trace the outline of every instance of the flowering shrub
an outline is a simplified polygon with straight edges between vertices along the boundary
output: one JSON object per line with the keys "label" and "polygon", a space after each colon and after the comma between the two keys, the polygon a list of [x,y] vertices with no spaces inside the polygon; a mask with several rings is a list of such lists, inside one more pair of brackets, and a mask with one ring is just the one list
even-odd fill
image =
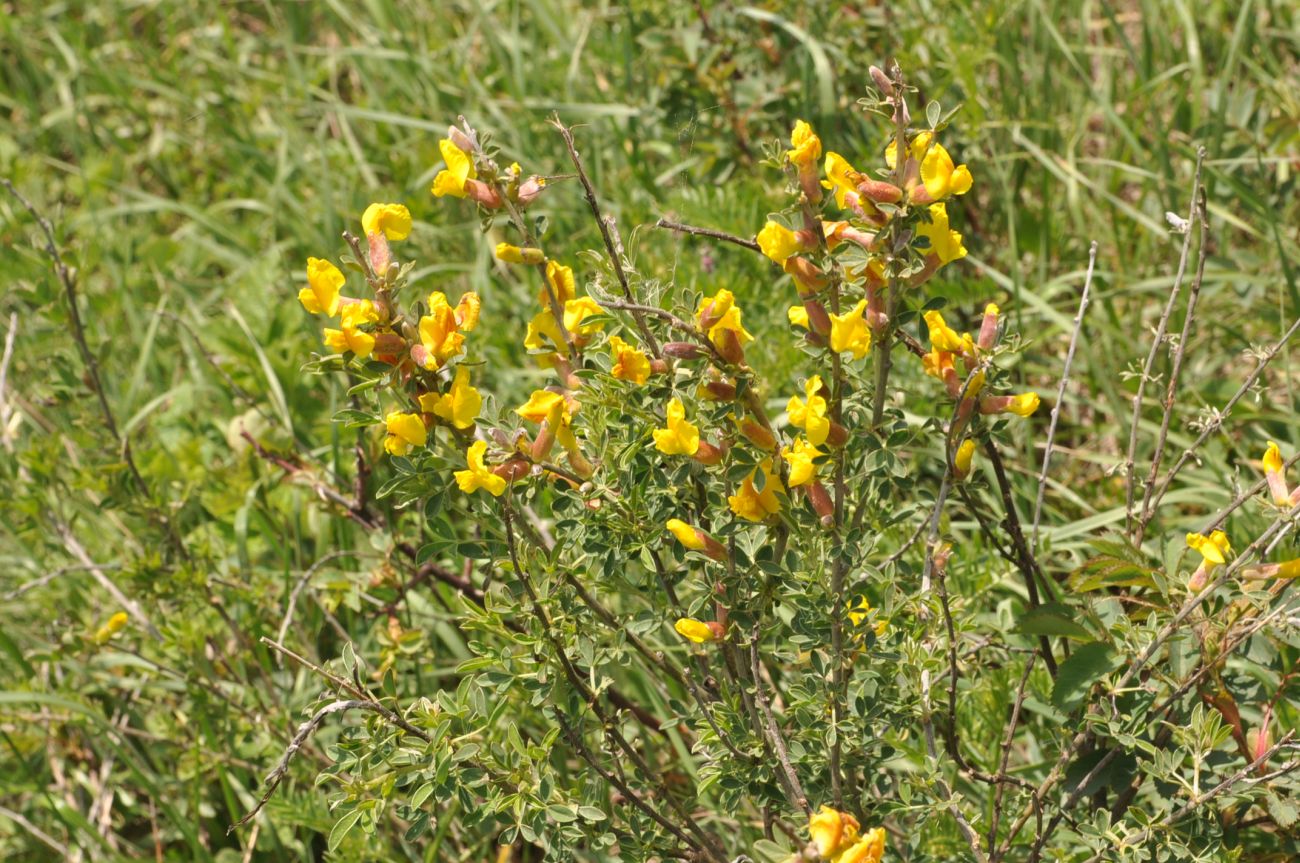
{"label": "flowering shrub", "polygon": [[[381,437],[390,469],[375,496],[420,540],[380,540],[416,568],[402,595],[431,580],[456,590],[442,617],[468,633],[471,650],[427,696],[379,698],[340,677],[295,739],[300,744],[332,713],[361,708],[370,718],[344,735],[333,766],[334,848],[355,828],[375,832],[391,807],[413,841],[430,831],[463,847],[534,845],[552,858],[828,860],[843,863],[897,859],[1149,859],[1210,859],[1261,811],[1278,830],[1295,822],[1289,764],[1274,763],[1291,741],[1273,715],[1292,643],[1270,628],[1269,595],[1300,563],[1251,563],[1293,520],[1297,503],[1276,445],[1262,461],[1276,516],[1235,559],[1221,516],[1185,541],[1204,561],[1189,575],[1172,551],[1156,565],[1141,543],[1182,460],[1161,480],[1162,434],[1139,503],[1131,447],[1127,535],[1098,541],[1083,567],[1064,572],[1040,534],[1041,493],[1030,528],[1022,524],[1008,472],[1038,470],[1019,453],[1041,396],[1011,384],[1022,343],[991,296],[976,316],[945,307],[944,270],[967,256],[961,213],[977,178],[944,147],[950,118],[933,102],[915,119],[901,73],[871,69],[875,90],[860,106],[880,121],[880,146],[873,152],[837,153],[801,120],[767,163],[785,179],[788,205],[746,237],[675,225],[772,262],[768,284],[733,284],[721,268],[710,285],[674,284],[671,274],[639,272],[598,198],[568,129],[555,122],[572,155],[575,179],[503,167],[488,140],[465,122],[448,130],[431,193],[449,207],[475,208],[487,231],[508,233],[495,247],[499,278],[528,281],[537,298],[520,341],[537,368],[517,374],[484,366],[475,334],[509,317],[476,295],[420,286],[401,250],[413,220],[402,203],[371,204],[346,257],[308,260],[301,307],[326,322],[311,371],[347,375],[354,404],[335,420]],[[545,235],[529,211],[542,197],[566,193],[579,183],[605,244],[582,274],[563,238]],[[1239,705],[1225,686],[1226,659],[1247,638],[1260,638],[1252,705]],[[771,291],[790,297],[785,331],[750,331],[744,304]],[[396,678],[420,640],[390,607],[384,679]],[[796,356],[797,376],[764,378],[749,361],[759,352]],[[1047,481],[1055,413],[1039,477]]]}

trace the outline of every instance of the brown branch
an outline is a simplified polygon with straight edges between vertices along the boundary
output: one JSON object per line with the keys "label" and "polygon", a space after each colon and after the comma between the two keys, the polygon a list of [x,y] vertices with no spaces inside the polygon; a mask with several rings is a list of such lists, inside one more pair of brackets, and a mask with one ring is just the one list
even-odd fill
{"label": "brown branch", "polygon": [[661,218],[656,223],[656,227],[679,233],[707,237],[736,245],[757,252],[761,251],[760,247],[754,239],[748,239],[716,229],[689,225]]}

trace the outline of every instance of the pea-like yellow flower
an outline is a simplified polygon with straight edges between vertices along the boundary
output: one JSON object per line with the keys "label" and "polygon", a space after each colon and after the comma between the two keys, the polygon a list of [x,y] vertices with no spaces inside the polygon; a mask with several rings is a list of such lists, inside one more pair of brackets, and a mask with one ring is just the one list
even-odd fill
{"label": "pea-like yellow flower", "polygon": [[819,855],[824,859],[830,859],[857,840],[860,825],[852,815],[840,812],[824,804],[819,811],[810,815],[808,829],[811,840],[816,845]]}
{"label": "pea-like yellow flower", "polygon": [[827,152],[824,167],[827,179],[821,183],[826,188],[832,190],[838,208],[846,209],[849,204],[848,195],[853,194],[853,202],[857,202],[859,197],[856,188],[856,184],[860,173],[843,157],[839,154],[834,152]]}
{"label": "pea-like yellow flower", "polygon": [[639,385],[645,384],[650,376],[651,369],[650,362],[646,354],[625,341],[618,336],[614,335],[609,338],[609,345],[613,362],[611,370],[611,375],[617,379],[629,381]]}
{"label": "pea-like yellow flower", "polygon": [[471,444],[466,453],[468,469],[454,472],[454,477],[460,490],[464,493],[471,494],[480,489],[484,490],[495,497],[500,495],[505,491],[507,484],[506,479],[493,473],[485,464],[484,459],[488,443],[480,440]]}
{"label": "pea-like yellow flower", "polygon": [[843,851],[836,860],[836,863],[879,863],[883,856],[885,843],[885,832],[883,828],[878,827],[871,830],[851,846]]}
{"label": "pea-like yellow flower", "polygon": [[1040,398],[1037,393],[1027,392],[1013,396],[1005,410],[1010,413],[1026,418],[1035,413],[1040,404]]}
{"label": "pea-like yellow flower", "polygon": [[924,313],[923,317],[928,327],[931,345],[936,350],[954,353],[963,353],[971,343],[969,338],[964,338],[948,326],[941,313],[937,310],[932,310]]}
{"label": "pea-like yellow flower", "polygon": [[795,440],[793,446],[784,448],[781,454],[790,467],[788,482],[791,487],[798,487],[814,481],[817,476],[817,467],[815,463],[815,459],[824,455],[815,445],[801,437]]}
{"label": "pea-like yellow flower", "polygon": [[830,348],[837,353],[852,352],[854,359],[862,359],[871,349],[871,335],[870,328],[864,317],[867,306],[866,300],[861,300],[853,309],[842,315],[830,314],[831,325]]}
{"label": "pea-like yellow flower", "polygon": [[814,375],[805,381],[804,388],[806,401],[792,395],[786,407],[791,425],[804,430],[810,443],[814,446],[819,446],[825,442],[830,432],[830,423],[827,400],[820,393],[823,385],[820,376]]}
{"label": "pea-like yellow flower", "polygon": [[340,302],[340,290],[346,282],[344,274],[330,261],[309,256],[307,263],[307,271],[308,287],[299,290],[298,298],[305,309],[312,314],[325,314],[332,317],[338,313]]}
{"label": "pea-like yellow flower", "polygon": [[427,442],[427,430],[423,421],[419,414],[394,411],[387,414],[385,421],[387,435],[384,442],[385,450],[390,454],[396,456],[406,456],[414,447],[424,447]]}
{"label": "pea-like yellow flower", "polygon": [[975,441],[968,438],[959,445],[954,455],[954,469],[958,479],[963,479],[970,474],[975,450]]}
{"label": "pea-like yellow flower", "polygon": [[516,414],[527,421],[538,423],[549,420],[556,420],[569,412],[567,400],[563,394],[548,390],[535,390],[530,396],[529,400],[515,410]]}
{"label": "pea-like yellow flower", "polygon": [[[858,629],[868,619],[873,609],[866,597],[860,597],[858,603],[848,610],[848,616],[853,627]],[[888,629],[888,620],[879,617],[875,622],[872,628],[877,638],[881,638]]]}
{"label": "pea-like yellow flower", "polygon": [[1293,503],[1292,496],[1285,478],[1285,467],[1278,444],[1270,441],[1262,458],[1266,478],[1274,503],[1285,507]]}
{"label": "pea-like yellow flower", "polygon": [[774,221],[769,220],[757,235],[756,240],[763,254],[777,264],[784,264],[786,260],[804,250],[803,246],[800,242],[794,231]]}
{"label": "pea-like yellow flower", "polygon": [[1205,564],[1210,566],[1221,565],[1226,562],[1225,554],[1231,553],[1231,547],[1229,539],[1223,531],[1215,530],[1207,537],[1198,533],[1188,533],[1186,537],[1187,546],[1200,553]]}
{"label": "pea-like yellow flower", "polygon": [[394,241],[406,240],[412,230],[412,217],[407,207],[399,203],[371,203],[362,215],[362,226],[366,235],[382,233],[387,240]]}
{"label": "pea-like yellow flower", "polygon": [[930,247],[929,252],[935,254],[942,265],[965,257],[967,253],[961,233],[950,229],[945,204],[936,203],[929,206],[930,223],[920,223],[916,229],[917,234],[928,239]]}
{"label": "pea-like yellow flower", "polygon": [[697,314],[697,320],[705,330],[709,339],[716,343],[724,331],[729,331],[735,334],[741,344],[752,341],[753,336],[743,328],[741,308],[735,303],[734,293],[726,289],[721,289],[713,297],[702,299]]}
{"label": "pea-like yellow flower", "polygon": [[429,313],[420,319],[418,328],[421,344],[425,352],[423,364],[427,370],[436,370],[461,351],[466,337],[459,331],[455,311],[447,302],[445,295],[440,292],[435,292],[430,297],[430,306]]}
{"label": "pea-like yellow flower", "polygon": [[679,519],[669,519],[666,524],[667,528],[682,545],[688,549],[701,552],[713,559],[719,561],[725,561],[729,555],[723,545],[707,533]]}
{"label": "pea-like yellow flower", "polygon": [[680,618],[674,623],[674,628],[679,635],[694,643],[701,644],[719,641],[724,637],[723,627],[718,622],[704,622],[690,618]]}
{"label": "pea-like yellow flower", "polygon": [[468,429],[474,426],[482,404],[481,393],[471,385],[469,371],[466,366],[462,365],[457,367],[451,386],[447,392],[441,394],[434,392],[421,394],[419,398],[420,407],[424,412],[432,414],[459,429]]}
{"label": "pea-like yellow flower", "polygon": [[570,454],[577,450],[578,444],[572,428],[572,420],[578,409],[578,403],[559,393],[548,390],[536,390],[531,394],[528,402],[516,409],[516,413],[525,420],[539,424],[545,422],[546,426],[545,432],[538,437],[534,457],[540,460],[549,451],[552,439],[559,442]]}
{"label": "pea-like yellow flower", "polygon": [[94,642],[99,645],[105,644],[120,632],[129,623],[129,616],[124,612],[119,611],[110,616],[106,622],[98,628],[94,635]]}
{"label": "pea-like yellow flower", "polygon": [[323,342],[331,351],[342,354],[349,351],[359,358],[363,359],[367,357],[373,352],[376,341],[374,335],[355,328],[345,326],[341,329],[325,328],[323,332]]}
{"label": "pea-like yellow flower", "polygon": [[673,398],[669,403],[666,410],[666,428],[653,430],[653,436],[656,447],[660,452],[669,455],[682,455],[693,456],[699,449],[700,436],[698,427],[686,420],[684,407],[679,398]]}
{"label": "pea-like yellow flower", "polygon": [[[929,148],[932,140],[932,134],[928,132],[919,132],[908,145],[908,158],[921,162]],[[896,167],[897,140],[892,137],[885,151],[885,161],[888,168],[892,170]]]}
{"label": "pea-like yellow flower", "polygon": [[535,265],[543,263],[546,259],[541,249],[533,247],[521,247],[502,242],[495,247],[495,256],[504,262],[525,265]]}
{"label": "pea-like yellow flower", "polygon": [[[780,502],[776,492],[781,489],[780,481],[773,472],[770,461],[764,461],[744,480],[741,487],[735,494],[728,497],[728,503],[732,512],[739,517],[750,521],[759,522],[780,511]],[[761,492],[756,487],[754,481],[760,470],[764,480]]]}
{"label": "pea-like yellow flower", "polygon": [[791,149],[786,152],[791,163],[801,168],[816,165],[821,156],[822,146],[820,139],[809,124],[802,120],[798,120],[794,125],[791,136]]}
{"label": "pea-like yellow flower", "polygon": [[[575,298],[576,294],[575,278],[571,268],[554,260],[547,260],[545,277],[560,307],[564,308],[566,303]],[[549,309],[549,300],[545,287],[539,292],[539,302],[544,309]]]}
{"label": "pea-like yellow flower", "polygon": [[925,189],[931,201],[940,201],[950,195],[963,195],[971,188],[973,178],[966,165],[955,166],[952,158],[941,144],[934,142],[921,163],[920,174]]}
{"label": "pea-like yellow flower", "polygon": [[477,177],[472,157],[460,148],[448,137],[439,141],[440,152],[447,167],[436,175],[431,191],[434,196],[439,197],[448,195],[459,198],[466,197],[466,182]]}
{"label": "pea-like yellow flower", "polygon": [[[563,316],[565,328],[574,337],[580,348],[589,336],[603,328],[603,323],[584,324],[588,317],[603,314],[605,310],[589,297],[580,297],[563,303]],[[565,340],[553,314],[548,307],[530,320],[524,342],[526,349],[536,350],[548,347],[547,340],[556,347],[564,344]]]}
{"label": "pea-like yellow flower", "polygon": [[788,319],[791,325],[806,329],[810,329],[810,316],[806,307],[800,304],[790,306],[787,311]]}

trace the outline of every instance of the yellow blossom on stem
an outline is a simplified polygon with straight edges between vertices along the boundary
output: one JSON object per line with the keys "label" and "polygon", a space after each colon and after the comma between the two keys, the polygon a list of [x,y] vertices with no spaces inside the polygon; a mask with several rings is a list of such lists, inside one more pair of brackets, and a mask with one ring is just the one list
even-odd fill
{"label": "yellow blossom on stem", "polygon": [[736,335],[741,344],[752,341],[753,337],[743,326],[741,309],[735,303],[734,293],[722,288],[713,297],[702,299],[697,315],[697,320],[711,341],[716,342],[723,333],[729,331]]}
{"label": "yellow blossom on stem", "polygon": [[[930,132],[919,132],[908,145],[908,154],[909,158],[918,162],[922,161],[931,144],[932,136]],[[896,166],[897,141],[892,137],[885,151],[885,161],[888,168],[893,170]]]}
{"label": "yellow blossom on stem", "polygon": [[1276,443],[1270,441],[1262,459],[1266,478],[1274,503],[1283,506],[1290,506],[1293,502],[1285,477],[1285,468],[1279,447]]}
{"label": "yellow blossom on stem", "polygon": [[929,331],[929,337],[932,347],[940,351],[955,353],[963,353],[966,349],[968,341],[947,325],[941,313],[936,310],[930,310],[923,315]]}
{"label": "yellow blossom on stem", "polygon": [[1205,563],[1213,565],[1223,565],[1226,561],[1225,554],[1231,553],[1231,547],[1229,539],[1223,531],[1215,530],[1207,537],[1198,533],[1188,533],[1186,537],[1187,546],[1200,553]]}
{"label": "yellow blossom on stem", "polygon": [[105,644],[120,632],[129,623],[129,616],[124,612],[119,611],[110,616],[106,622],[97,629],[93,639],[99,646]]}
{"label": "yellow blossom on stem", "polygon": [[362,224],[364,232],[368,235],[382,233],[387,240],[392,241],[406,240],[412,230],[412,217],[407,207],[399,203],[371,203],[362,215]]}
{"label": "yellow blossom on stem", "polygon": [[763,254],[777,264],[784,264],[787,259],[805,250],[794,231],[774,221],[769,220],[757,235],[756,240]]}
{"label": "yellow blossom on stem", "polygon": [[701,644],[719,641],[724,637],[724,629],[720,623],[714,622],[704,622],[690,618],[680,618],[674,623],[674,628],[679,635],[694,643]]}
{"label": "yellow blossom on stem", "polygon": [[791,149],[786,152],[791,163],[801,168],[815,166],[821,157],[822,147],[820,139],[809,124],[802,120],[797,120],[791,134]]}
{"label": "yellow blossom on stem", "polygon": [[423,354],[422,365],[429,370],[436,370],[461,351],[464,343],[464,335],[459,331],[460,325],[456,311],[448,303],[443,292],[433,292],[429,298],[429,313],[420,319],[418,328]]}
{"label": "yellow blossom on stem", "polygon": [[871,830],[851,846],[843,851],[834,863],[879,863],[884,853],[885,837],[885,830],[879,827]]}
{"label": "yellow blossom on stem", "polygon": [[478,177],[470,154],[461,149],[448,137],[439,141],[440,152],[447,167],[436,175],[431,191],[437,198],[448,195],[459,198],[466,197],[466,181]]}
{"label": "yellow blossom on stem", "polygon": [[787,309],[787,314],[790,324],[805,329],[811,329],[810,324],[810,316],[808,310],[802,305],[792,305]]}
{"label": "yellow blossom on stem", "polygon": [[[780,511],[780,502],[776,492],[781,488],[779,480],[772,471],[770,461],[764,461],[744,480],[740,489],[734,494],[728,497],[728,503],[732,512],[739,517],[750,521],[759,522]],[[763,478],[763,487],[761,491],[757,489],[754,480],[761,470]]]}
{"label": "yellow blossom on stem", "polygon": [[930,247],[928,252],[937,256],[940,266],[965,257],[967,253],[961,233],[950,229],[945,205],[937,202],[929,207],[930,223],[920,223],[916,229],[918,235],[928,239]]}
{"label": "yellow blossom on stem", "polygon": [[475,441],[468,449],[466,455],[468,469],[454,472],[454,477],[460,490],[469,495],[480,489],[484,490],[494,496],[499,496],[506,490],[507,482],[505,478],[494,473],[486,466],[484,459],[487,447],[486,441]]}
{"label": "yellow blossom on stem", "polygon": [[728,555],[724,546],[707,533],[679,519],[670,519],[666,524],[667,528],[682,545],[691,550],[702,552],[714,560],[725,561]]}
{"label": "yellow blossom on stem", "polygon": [[660,452],[669,455],[682,455],[693,456],[699,448],[700,435],[698,427],[686,420],[684,407],[679,398],[673,398],[667,406],[665,428],[653,430],[653,435],[656,447]]}
{"label": "yellow blossom on stem", "polygon": [[344,353],[350,351],[359,358],[365,359],[373,352],[375,344],[375,338],[372,334],[345,325],[342,329],[324,328],[323,333],[323,341],[326,347],[336,353]]}
{"label": "yellow blossom on stem", "polygon": [[866,300],[861,300],[852,310],[842,315],[831,314],[830,348],[839,354],[846,351],[853,353],[854,359],[860,359],[868,354],[871,346],[871,331],[864,317],[867,305]]}
{"label": "yellow blossom on stem", "polygon": [[961,443],[954,454],[954,468],[957,479],[963,479],[970,475],[975,447],[974,440],[968,438]]}
{"label": "yellow blossom on stem", "polygon": [[459,429],[468,429],[474,426],[482,404],[482,396],[470,383],[469,369],[462,365],[457,367],[451,386],[446,394],[424,393],[418,398],[422,410],[432,414]]}
{"label": "yellow blossom on stem", "polygon": [[[563,309],[567,302],[575,298],[576,294],[575,279],[571,268],[554,260],[547,260],[545,276],[559,306]],[[549,308],[549,299],[544,287],[539,295],[539,301],[544,308]]]}
{"label": "yellow blossom on stem", "polygon": [[955,166],[952,158],[942,145],[936,142],[931,145],[921,164],[920,174],[925,190],[931,201],[940,201],[950,195],[964,195],[971,187],[973,178],[966,165]]}
{"label": "yellow blossom on stem", "polygon": [[793,446],[783,449],[781,454],[790,467],[788,482],[791,487],[798,487],[814,481],[817,475],[817,468],[814,460],[824,455],[815,445],[801,437],[795,440]]}
{"label": "yellow blossom on stem", "polygon": [[[860,597],[858,603],[848,610],[848,616],[853,627],[858,628],[867,620],[872,611],[872,607],[865,597]],[[882,638],[888,627],[888,621],[880,617],[874,624],[873,630],[877,638]]]}
{"label": "yellow blossom on stem", "polygon": [[609,338],[609,345],[613,362],[610,374],[617,379],[629,381],[639,385],[645,384],[650,375],[651,369],[650,362],[646,354],[625,341],[618,336],[614,335]]}
{"label": "yellow blossom on stem", "polygon": [[542,250],[534,247],[521,247],[502,242],[495,247],[495,256],[500,260],[507,263],[530,265],[541,264],[545,259],[545,255]]}
{"label": "yellow blossom on stem", "polygon": [[857,179],[862,175],[840,154],[833,152],[827,152],[824,167],[827,178],[822,184],[825,188],[832,190],[837,207],[844,210],[850,206],[850,195],[852,195],[852,203],[857,203],[858,195],[856,188]]}
{"label": "yellow blossom on stem", "polygon": [[387,414],[385,421],[387,435],[384,442],[385,451],[395,456],[406,456],[413,448],[426,446],[427,440],[427,429],[419,414],[393,411]]}
{"label": "yellow blossom on stem", "polygon": [[309,256],[307,263],[307,271],[308,287],[299,291],[298,298],[305,309],[312,314],[325,314],[332,317],[338,313],[340,302],[340,290],[346,282],[344,274],[330,261]]}
{"label": "yellow blossom on stem", "polygon": [[1005,409],[1008,412],[1026,418],[1035,413],[1040,404],[1040,398],[1036,393],[1028,392],[1013,396]]}
{"label": "yellow blossom on stem", "polygon": [[819,855],[824,859],[829,859],[856,841],[858,837],[859,823],[853,816],[823,805],[819,811],[810,815],[808,829],[811,840],[816,845]]}
{"label": "yellow blossom on stem", "polygon": [[827,400],[820,393],[823,385],[820,376],[814,375],[805,381],[804,388],[806,401],[792,395],[786,407],[791,425],[803,429],[810,443],[814,446],[819,446],[826,441],[830,431],[830,423]]}

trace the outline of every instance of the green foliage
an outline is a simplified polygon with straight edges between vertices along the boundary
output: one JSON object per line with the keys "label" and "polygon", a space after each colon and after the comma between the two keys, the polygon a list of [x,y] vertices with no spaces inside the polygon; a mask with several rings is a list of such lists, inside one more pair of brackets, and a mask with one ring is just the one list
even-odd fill
{"label": "green foliage", "polygon": [[[1044,786],[1045,859],[1213,860],[1295,855],[1296,789],[1287,748],[1250,772],[1261,728],[1276,742],[1300,720],[1291,687],[1298,642],[1288,583],[1229,579],[1189,613],[1184,539],[1256,481],[1265,440],[1296,452],[1294,362],[1285,348],[1219,427],[1209,424],[1297,313],[1297,34],[1287,2],[984,3],[962,8],[767,3],[758,7],[650,2],[619,6],[552,1],[410,4],[11,3],[0,23],[0,172],[49,219],[70,268],[113,435],[33,216],[0,189],[4,333],[15,333],[0,395],[2,604],[0,851],[7,859],[483,859],[513,841],[519,859],[665,856],[683,844],[601,775],[581,752],[667,813],[679,807],[734,855],[779,861],[807,837],[752,708],[757,689],[733,682],[722,654],[692,650],[675,635],[658,567],[688,615],[711,618],[710,560],[673,544],[660,527],[683,506],[725,513],[725,497],[690,464],[665,464],[648,437],[670,392],[661,381],[634,392],[608,378],[608,353],[591,348],[582,412],[585,439],[607,468],[587,491],[535,483],[518,493],[560,545],[519,541],[537,604],[512,566],[500,508],[455,490],[464,447],[390,459],[381,453],[379,368],[311,358],[320,334],[293,299],[307,255],[341,259],[340,235],[372,200],[404,200],[413,212],[411,294],[479,292],[488,313],[474,337],[474,376],[495,419],[550,380],[520,347],[538,283],[490,257],[510,228],[428,195],[446,125],[462,113],[527,172],[564,175],[571,165],[550,113],[571,125],[602,204],[620,226],[637,298],[690,317],[700,297],[731,287],[757,340],[745,353],[775,417],[817,357],[790,347],[790,286],[758,254],[652,228],[660,216],[750,237],[793,198],[769,159],[800,117],[862,168],[885,146],[888,125],[860,109],[869,64],[897,52],[923,119],[978,179],[953,214],[971,252],[898,311],[903,330],[925,343],[921,311],[936,308],[963,330],[991,299],[1003,306],[1007,329],[990,387],[1041,393],[1046,404],[1031,421],[983,427],[1005,455],[1005,487],[983,450],[942,516],[950,633],[935,588],[924,594],[925,531],[945,476],[943,389],[896,347],[888,428],[864,436],[851,467],[871,508],[847,546],[845,600],[863,595],[889,629],[864,633],[833,724],[830,573],[838,559],[806,508],[793,515],[796,541],[782,547],[770,527],[717,523],[746,579],[731,584],[742,639],[756,619],[775,717],[812,804],[833,801],[830,749],[840,745],[846,811],[890,829],[888,860],[962,860],[971,850],[947,804],[952,798],[984,842],[996,809],[1008,859],[1027,858],[1038,834],[1031,793]],[[1211,233],[1194,328],[1183,344],[1181,299],[1170,328],[1186,349],[1163,470],[1211,427],[1138,543],[1125,535],[1125,454],[1131,398],[1183,244],[1163,214],[1186,212],[1199,145]],[[1091,242],[1100,244],[1092,301],[1062,410],[1034,554],[1053,590],[1034,607],[1004,524],[1009,500],[1029,535],[1047,426]],[[588,291],[618,292],[599,233],[573,180],[556,180],[529,214]],[[429,740],[368,709],[329,713],[289,762],[287,776],[253,823],[226,831],[255,806],[301,722],[357,692],[369,693]],[[1144,480],[1158,435],[1171,358],[1162,350],[1141,419],[1137,471]],[[1241,557],[1280,517],[1257,494],[1223,522]],[[566,678],[552,632],[609,715],[604,723]],[[871,359],[845,410],[870,427]],[[110,586],[140,609],[123,632],[96,637],[120,603]],[[627,508],[586,509],[593,494],[618,490]],[[743,479],[754,462],[737,447],[725,475]],[[1297,557],[1287,531],[1263,560]],[[925,717],[933,721],[939,757],[926,753]],[[352,510],[359,465],[368,506]],[[262,641],[282,643],[334,680]]]}

